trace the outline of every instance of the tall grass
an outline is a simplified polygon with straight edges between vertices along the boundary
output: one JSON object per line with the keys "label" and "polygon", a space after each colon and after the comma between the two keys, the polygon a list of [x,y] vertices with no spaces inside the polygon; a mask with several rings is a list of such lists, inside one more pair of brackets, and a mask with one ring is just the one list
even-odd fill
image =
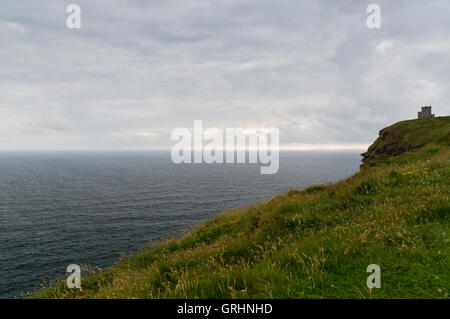
{"label": "tall grass", "polygon": [[[169,239],[152,245],[147,249],[122,259],[109,269],[83,278],[82,290],[67,289],[64,283],[56,283],[33,296],[37,298],[448,298],[450,283],[448,272],[450,263],[449,250],[450,175],[448,131],[450,127],[450,118],[402,122],[395,125],[391,133],[400,134],[401,139],[377,140],[376,149],[387,147],[382,143],[412,143],[415,134],[420,134],[420,146],[389,156],[372,156],[368,168],[346,179],[333,184],[312,186],[303,190],[292,190],[274,197],[269,201],[244,208],[228,210],[214,216],[180,238]],[[366,285],[368,264],[378,264],[381,268],[382,288],[369,290]],[[445,130],[441,124],[433,126],[433,120],[443,121]],[[428,137],[424,139],[423,126]]]}

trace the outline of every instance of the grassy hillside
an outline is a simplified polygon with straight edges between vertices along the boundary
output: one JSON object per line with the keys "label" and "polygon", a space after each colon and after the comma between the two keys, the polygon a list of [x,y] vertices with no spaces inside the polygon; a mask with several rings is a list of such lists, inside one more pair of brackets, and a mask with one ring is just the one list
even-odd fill
{"label": "grassy hillside", "polygon": [[[325,298],[448,298],[450,283],[449,272],[450,258],[449,254],[450,134],[450,116],[430,119],[400,122],[381,131],[378,139],[364,155],[364,169],[345,180],[333,184],[311,186],[303,190],[291,190],[266,202],[247,207],[222,212],[180,238],[165,241],[120,261],[108,270],[94,274],[82,279],[82,290],[67,289],[64,284],[59,284],[37,293],[36,298]],[[381,268],[381,288],[370,290],[366,285],[368,264],[378,264]]]}

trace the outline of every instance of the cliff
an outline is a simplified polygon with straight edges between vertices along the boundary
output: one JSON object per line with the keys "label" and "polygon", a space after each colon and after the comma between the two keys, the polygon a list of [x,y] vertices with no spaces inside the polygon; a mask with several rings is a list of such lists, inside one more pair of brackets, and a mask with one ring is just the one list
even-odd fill
{"label": "cliff", "polygon": [[379,132],[379,136],[375,142],[369,147],[367,152],[361,154],[363,157],[363,168],[369,165],[373,166],[393,156],[397,156],[406,152],[416,150],[428,145],[444,145],[449,146],[450,140],[450,117],[439,117],[430,119],[402,121],[383,129]]}
{"label": "cliff", "polygon": [[[63,282],[54,284],[50,287],[35,294],[34,298],[325,298],[448,298],[450,283],[448,268],[450,258],[448,249],[450,176],[450,117],[400,122],[382,130],[379,137],[363,155],[364,169],[351,177],[333,184],[311,186],[303,190],[294,189],[274,197],[268,201],[251,206],[222,212],[179,238],[166,240],[121,260],[107,270],[83,277],[81,290],[67,288]],[[368,274],[365,269],[372,264],[380,265],[381,272],[381,288],[369,289],[366,284]]]}

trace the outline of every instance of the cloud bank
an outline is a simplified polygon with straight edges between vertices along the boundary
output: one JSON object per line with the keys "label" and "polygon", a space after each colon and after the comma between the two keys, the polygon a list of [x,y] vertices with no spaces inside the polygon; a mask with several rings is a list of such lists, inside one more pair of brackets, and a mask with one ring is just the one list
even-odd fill
{"label": "cloud bank", "polygon": [[202,119],[205,126],[247,128],[276,127],[280,129],[280,140],[283,149],[359,148],[373,141],[381,128],[400,120],[414,118],[421,105],[432,105],[437,116],[450,114],[450,2],[444,0],[426,1],[377,1],[381,8],[382,25],[380,29],[366,28],[367,6],[373,1],[261,0],[153,0],[75,1],[81,8],[82,29],[66,28],[67,8],[71,1],[2,1],[0,8],[0,150],[21,149],[165,149],[171,147],[170,134],[175,127],[192,128],[194,119]]}

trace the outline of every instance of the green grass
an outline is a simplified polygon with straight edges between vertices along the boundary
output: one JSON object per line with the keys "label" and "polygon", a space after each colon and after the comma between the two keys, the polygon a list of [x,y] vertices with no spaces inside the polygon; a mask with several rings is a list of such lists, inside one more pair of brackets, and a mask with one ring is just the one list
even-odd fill
{"label": "green grass", "polygon": [[[67,289],[62,281],[36,293],[33,298],[448,298],[450,284],[449,271],[450,259],[449,254],[450,134],[450,117],[425,120],[403,121],[385,129],[365,155],[364,169],[343,181],[327,185],[315,185],[302,190],[292,190],[274,197],[269,201],[244,208],[228,210],[218,214],[181,237],[163,241],[152,245],[147,249],[122,259],[109,269],[85,276],[82,280],[82,290]],[[368,264],[378,264],[381,268],[381,289],[371,289],[366,286]]]}

